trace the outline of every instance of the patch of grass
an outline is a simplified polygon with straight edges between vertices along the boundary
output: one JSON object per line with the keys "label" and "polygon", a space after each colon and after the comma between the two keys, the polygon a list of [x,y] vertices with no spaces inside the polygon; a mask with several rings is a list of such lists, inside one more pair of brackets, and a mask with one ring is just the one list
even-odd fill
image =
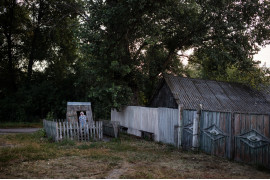
{"label": "patch of grass", "polygon": [[68,139],[64,139],[57,144],[60,146],[75,146],[75,141],[73,140]]}
{"label": "patch of grass", "polygon": [[37,160],[41,160],[48,159],[54,157],[55,157],[56,153],[51,149],[42,148],[41,146],[34,144],[32,145],[28,145],[24,146],[14,147],[1,148],[0,151],[0,161],[4,164],[6,164],[14,161],[17,162],[28,161]]}
{"label": "patch of grass", "polygon": [[82,149],[83,150],[95,148],[99,147],[97,143],[93,143],[89,144],[82,144],[76,147],[79,149]]}
{"label": "patch of grass", "polygon": [[112,139],[112,141],[106,143],[105,142],[103,147],[107,148],[115,152],[119,152],[132,151],[137,151],[137,147],[132,145],[133,144],[129,143],[129,139],[127,142],[124,138],[115,138],[117,139]]}
{"label": "patch of grass", "polygon": [[108,164],[110,167],[117,166],[122,159],[122,158],[118,156],[111,153],[98,152],[94,152],[92,153],[86,157],[85,158],[89,159],[91,161],[100,161],[104,163],[104,164]]}
{"label": "patch of grass", "polygon": [[38,122],[6,122],[0,123],[0,128],[42,128],[43,126],[43,125],[42,121]]}
{"label": "patch of grass", "polygon": [[146,141],[132,136],[124,135],[117,139],[113,139],[109,142],[78,142],[69,140],[65,140],[61,142],[51,142],[46,138],[43,129],[33,134],[16,134],[0,135],[0,177],[9,178],[67,178],[105,178],[111,175],[114,178],[269,178],[269,172],[264,172],[265,168],[260,166],[256,167],[244,165],[201,153],[197,154],[187,151],[183,151],[169,145]]}

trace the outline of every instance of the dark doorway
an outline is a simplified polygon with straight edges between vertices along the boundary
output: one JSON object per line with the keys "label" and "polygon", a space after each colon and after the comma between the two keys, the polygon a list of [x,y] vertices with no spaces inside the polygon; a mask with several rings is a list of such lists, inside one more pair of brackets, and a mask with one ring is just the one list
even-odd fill
{"label": "dark doorway", "polygon": [[83,114],[86,115],[86,111],[77,111],[78,122],[79,120],[80,112],[81,112],[85,113]]}

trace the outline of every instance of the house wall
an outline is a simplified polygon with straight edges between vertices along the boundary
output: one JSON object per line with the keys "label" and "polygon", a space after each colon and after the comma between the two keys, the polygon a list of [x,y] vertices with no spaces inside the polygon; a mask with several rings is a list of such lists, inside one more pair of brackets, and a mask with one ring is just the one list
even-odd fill
{"label": "house wall", "polygon": [[149,106],[152,107],[159,107],[176,108],[177,110],[178,106],[175,100],[171,91],[165,81],[159,90],[154,96],[151,101]]}

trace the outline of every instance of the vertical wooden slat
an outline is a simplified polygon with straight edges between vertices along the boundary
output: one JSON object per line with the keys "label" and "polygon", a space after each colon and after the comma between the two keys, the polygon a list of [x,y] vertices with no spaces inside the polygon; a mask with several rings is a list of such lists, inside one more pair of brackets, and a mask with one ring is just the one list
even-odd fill
{"label": "vertical wooden slat", "polygon": [[76,135],[75,122],[70,122],[72,123],[73,135],[73,139],[75,140],[76,139]]}
{"label": "vertical wooden slat", "polygon": [[[100,126],[99,130],[100,134],[100,141],[102,138],[102,130],[101,132],[102,125],[102,121],[99,122]],[[116,127],[116,129],[117,129],[117,128]],[[116,133],[117,135],[117,132]]]}
{"label": "vertical wooden slat", "polygon": [[79,125],[77,121],[76,124],[77,128],[76,126],[77,132],[77,139],[79,142],[80,138]]}
{"label": "vertical wooden slat", "polygon": [[103,139],[103,122],[101,120],[101,124],[100,129],[101,127],[100,131],[101,129],[101,139]]}
{"label": "vertical wooden slat", "polygon": [[87,138],[85,137],[87,137],[86,132],[86,124],[84,124],[83,128],[84,136],[84,140],[85,142]]}
{"label": "vertical wooden slat", "polygon": [[95,123],[93,123],[93,139],[95,139]]}
{"label": "vertical wooden slat", "polygon": [[79,128],[80,140],[81,142],[82,140],[82,127],[80,123]]}
{"label": "vertical wooden slat", "polygon": [[89,127],[87,122],[86,126],[87,134],[87,140],[90,141],[89,136]]}
{"label": "vertical wooden slat", "polygon": [[93,139],[92,128],[92,123],[90,123],[89,126],[90,134],[90,138]]}
{"label": "vertical wooden slat", "polygon": [[264,115],[264,130],[263,134],[268,138],[270,138],[270,131],[269,133],[270,129],[269,116],[270,115]]}
{"label": "vertical wooden slat", "polygon": [[73,131],[72,127],[72,123],[70,122],[69,122],[70,136],[70,137],[73,141],[73,132],[71,131]]}
{"label": "vertical wooden slat", "polygon": [[56,120],[55,124],[56,134],[55,132],[56,136],[56,141],[59,141],[58,132],[58,124]]}
{"label": "vertical wooden slat", "polygon": [[100,122],[98,120],[98,139],[100,139]]}
{"label": "vertical wooden slat", "polygon": [[61,122],[63,123],[63,133],[65,140],[66,138],[66,129],[65,124],[62,120]]}

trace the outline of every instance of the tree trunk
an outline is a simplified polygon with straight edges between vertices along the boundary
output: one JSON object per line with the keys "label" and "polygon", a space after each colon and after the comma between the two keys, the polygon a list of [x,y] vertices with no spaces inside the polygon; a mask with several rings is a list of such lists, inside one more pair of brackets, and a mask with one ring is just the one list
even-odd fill
{"label": "tree trunk", "polygon": [[[6,28],[4,29],[5,33],[4,33],[6,37],[8,46],[8,74],[9,80],[7,85],[9,86],[11,92],[14,92],[16,89],[15,75],[14,64],[14,59],[12,51],[13,46],[12,37],[12,29],[14,17],[14,9],[16,5],[16,0],[13,0],[12,3],[9,8],[10,12],[8,16],[9,20],[9,21]],[[6,3],[8,4],[7,0]]]}
{"label": "tree trunk", "polygon": [[33,72],[33,68],[34,62],[36,58],[35,56],[36,54],[36,50],[38,45],[37,42],[37,38],[40,30],[40,26],[42,15],[43,1],[41,0],[39,2],[38,16],[36,26],[33,33],[33,37],[31,45],[31,50],[30,52],[28,65],[27,72],[27,82],[30,83],[31,81],[32,76]]}

